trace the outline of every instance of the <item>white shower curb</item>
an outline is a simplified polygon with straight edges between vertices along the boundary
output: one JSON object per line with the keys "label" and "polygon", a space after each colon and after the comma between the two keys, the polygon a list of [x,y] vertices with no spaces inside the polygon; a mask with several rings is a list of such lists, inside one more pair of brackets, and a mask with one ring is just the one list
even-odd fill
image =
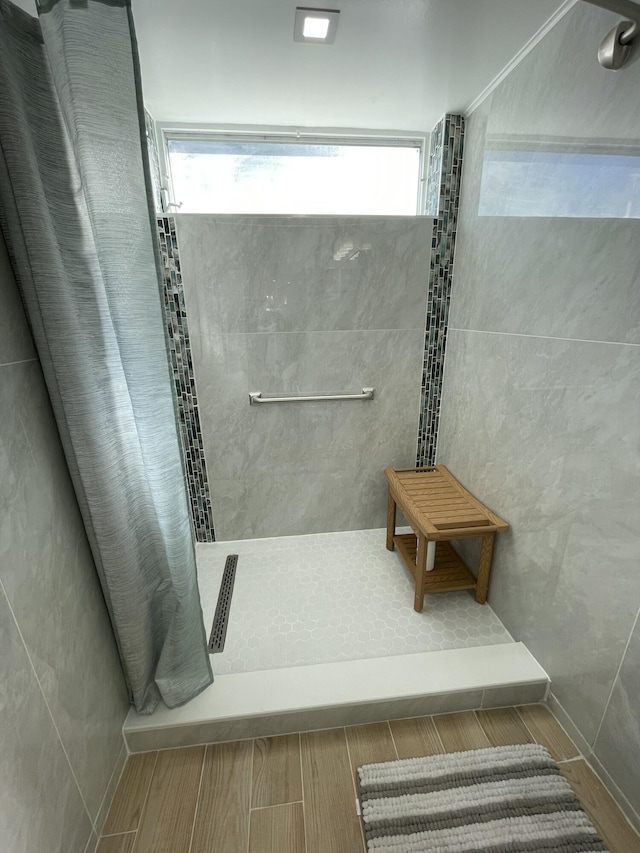
{"label": "white shower curb", "polygon": [[136,752],[266,736],[440,713],[536,702],[546,698],[549,681],[547,674],[523,644],[519,642],[287,668],[221,675],[201,694],[183,707],[171,710],[161,704],[151,716],[142,716],[131,710],[124,724],[125,741],[130,752]]}

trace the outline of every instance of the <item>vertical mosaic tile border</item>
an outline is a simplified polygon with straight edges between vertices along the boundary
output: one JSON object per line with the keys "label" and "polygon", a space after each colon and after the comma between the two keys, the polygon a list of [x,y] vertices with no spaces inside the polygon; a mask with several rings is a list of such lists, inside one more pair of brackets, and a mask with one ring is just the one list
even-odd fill
{"label": "vertical mosaic tile border", "polygon": [[215,542],[215,534],[196,390],[180,265],[175,225],[175,219],[169,216],[157,219],[159,240],[164,272],[164,301],[165,321],[167,325],[171,364],[178,407],[180,432],[192,521],[196,542]]}
{"label": "vertical mosaic tile border", "polygon": [[432,234],[432,245],[428,289],[427,313],[416,465],[427,466],[435,464],[450,300],[464,142],[464,116],[447,113],[434,129],[432,135],[427,180],[426,204],[427,214],[435,217]]}

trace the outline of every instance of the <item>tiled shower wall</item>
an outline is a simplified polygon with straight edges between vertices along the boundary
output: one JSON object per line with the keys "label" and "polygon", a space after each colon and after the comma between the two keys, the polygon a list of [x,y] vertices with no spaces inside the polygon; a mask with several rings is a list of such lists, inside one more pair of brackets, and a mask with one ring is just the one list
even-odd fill
{"label": "tiled shower wall", "polygon": [[[201,222],[202,235],[196,237],[198,217],[178,217],[187,251],[187,272],[191,321],[200,344],[204,328],[223,335],[240,329],[255,335],[264,328],[277,335],[279,322],[297,333],[346,331],[341,312],[354,317],[351,331],[373,331],[363,318],[375,298],[384,309],[378,312],[379,331],[396,329],[397,316],[406,317],[406,330],[413,333],[420,316],[427,318],[419,360],[422,364],[421,396],[419,405],[416,465],[434,464],[440,406],[463,150],[464,120],[461,115],[446,115],[433,130],[427,181],[427,219],[395,220],[379,220],[291,218],[208,217]],[[165,310],[194,529],[198,542],[215,539],[205,450],[210,461],[225,455],[225,441],[221,432],[230,426],[206,415],[202,429],[182,280],[175,217],[163,217],[158,223],[165,278]],[[277,535],[285,531],[307,532],[375,526],[384,522],[380,500],[374,500],[377,509],[339,512],[313,509],[314,490],[307,491],[308,506],[289,498],[279,516],[286,514],[287,503],[301,514],[299,521],[279,519],[274,525],[253,523],[261,513],[259,501],[267,498],[262,475],[259,487],[245,483],[240,499],[240,480],[233,478],[229,460],[223,465],[211,463],[221,491],[214,495],[216,517],[228,515],[235,501],[235,516],[243,514],[243,522],[222,523],[226,538],[243,535]],[[269,260],[275,278],[262,278],[260,255],[274,256],[273,236],[284,254],[291,257],[281,278],[282,258]],[[414,288],[402,314],[390,305],[405,297],[395,283],[408,277]],[[278,500],[288,476],[281,470],[270,473],[268,481]],[[411,404],[401,404],[397,423],[402,436],[414,413]],[[385,228],[400,235],[396,256],[380,237]],[[358,505],[366,501],[362,481],[343,493],[345,502],[359,489]],[[152,120],[147,116],[152,163],[158,163]],[[255,244],[245,248],[254,255],[239,263],[243,250],[238,243],[249,235]],[[204,388],[205,377],[224,368],[201,365],[197,371]],[[293,433],[286,438],[294,447],[302,444],[305,457],[314,452]],[[371,425],[366,408],[360,412],[362,436]],[[248,469],[255,481],[261,470],[261,464],[235,466]],[[219,300],[224,305],[219,326],[206,313],[220,310]],[[377,236],[372,244],[362,233],[366,222]],[[389,451],[381,466],[393,466],[397,455]],[[331,468],[328,464],[313,476],[318,484]],[[290,317],[303,305],[309,318]],[[398,465],[412,465],[415,450]],[[207,399],[208,410],[218,412],[219,404]],[[316,352],[317,364],[327,360],[323,352]],[[342,382],[358,384],[358,378],[345,376]],[[335,343],[327,337],[325,345],[330,352]],[[253,511],[241,510],[253,498]],[[312,232],[324,246],[307,239]],[[307,460],[297,466],[301,473],[308,465]],[[309,248],[317,255],[304,257]],[[357,446],[349,434],[347,444]],[[361,344],[373,342],[370,334]],[[249,443],[243,449],[250,459]],[[321,458],[315,448],[315,465]],[[405,309],[418,306],[417,314]],[[327,227],[322,237],[319,223]],[[347,418],[358,418],[352,409]],[[402,364],[401,347],[396,358]],[[412,376],[413,367],[403,363]],[[227,359],[224,370],[233,368]],[[317,497],[328,494],[324,487]]]}
{"label": "tiled shower wall", "polygon": [[[382,527],[386,516],[385,467],[411,466],[415,458],[432,220],[426,217],[310,217],[182,215],[175,217],[203,431],[218,540]],[[375,387],[374,401],[299,403],[248,406],[251,390],[273,395],[358,392],[364,387]]]}
{"label": "tiled shower wall", "polygon": [[0,651],[2,678],[0,704],[0,849],[10,851],[84,853],[87,843],[92,851],[125,758],[121,728],[130,705],[109,620],[42,375],[3,241],[0,235],[0,508]]}
{"label": "tiled shower wall", "polygon": [[[422,378],[417,435],[416,465],[433,465],[435,460],[453,264],[464,136],[463,116],[447,114],[435,127],[432,134],[427,177],[426,210],[431,229],[427,255],[422,245],[417,256],[424,264],[422,284],[426,287],[426,326],[422,356]],[[164,303],[193,525],[196,539],[204,543],[215,540],[210,491],[189,334],[189,328],[183,290],[175,217],[163,217],[157,221],[165,278]],[[364,249],[347,241],[337,250],[343,254],[333,268],[340,273],[340,287],[367,257],[372,247],[363,242]],[[151,116],[147,113],[147,131],[156,205],[160,216],[161,197],[156,137]],[[222,261],[211,270],[207,286],[212,293],[219,287],[221,300],[231,285]],[[278,293],[285,287],[291,288],[287,299],[294,302],[300,298],[295,291],[299,271],[291,266],[288,275],[295,282],[266,281],[267,285],[276,284]],[[203,258],[196,259],[192,250],[187,263],[200,280],[203,266],[210,265],[206,255],[209,250],[202,241]],[[246,225],[247,217],[219,218],[216,222],[225,224],[224,233],[228,237],[233,226]],[[382,304],[394,297],[392,278],[378,283]],[[325,306],[308,306],[320,314],[341,311],[334,295]],[[282,315],[283,305],[265,305],[264,314]],[[217,458],[220,449],[209,436],[207,456]],[[321,319],[319,328],[305,331],[331,330],[333,320],[328,316]],[[295,241],[303,232],[300,227],[286,237]],[[263,287],[252,271],[251,286]],[[210,428],[208,417],[204,430],[205,438]],[[228,471],[216,471],[228,481]],[[257,269],[261,264],[256,256],[253,262]],[[322,298],[322,291],[317,291],[313,298]],[[305,532],[299,523],[292,528]],[[276,292],[268,298],[281,298]],[[271,230],[278,220],[272,218]],[[215,228],[215,220],[206,227]],[[386,283],[392,286],[383,293]],[[345,299],[350,299],[347,286]],[[316,270],[316,278],[324,273]],[[336,312],[338,327],[341,322]]]}
{"label": "tiled shower wall", "polygon": [[[638,816],[640,806],[640,219],[606,215],[613,201],[618,212],[626,197],[630,216],[638,182],[614,180],[637,159],[640,148],[640,110],[630,109],[640,89],[640,63],[631,63],[615,74],[599,67],[596,46],[620,17],[579,3],[542,40],[468,119],[465,163],[438,456],[476,494],[511,524],[511,531],[499,536],[492,571],[491,605],[517,640],[522,640],[551,675],[553,695],[576,726],[600,774],[613,780]],[[567,216],[566,187],[573,187],[581,218]],[[587,161],[590,169],[577,186],[572,177]],[[491,211],[503,210],[503,215],[482,215],[491,192]],[[518,201],[518,215],[504,215]],[[530,191],[523,195],[521,175]]]}

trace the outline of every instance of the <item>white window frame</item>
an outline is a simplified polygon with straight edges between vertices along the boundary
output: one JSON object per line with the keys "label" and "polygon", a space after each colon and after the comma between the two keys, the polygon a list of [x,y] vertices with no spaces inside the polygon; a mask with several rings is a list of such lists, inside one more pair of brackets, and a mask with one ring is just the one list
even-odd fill
{"label": "white window frame", "polygon": [[302,141],[312,144],[341,145],[359,145],[393,147],[414,147],[419,149],[419,183],[417,194],[416,215],[425,215],[427,170],[429,155],[430,133],[421,132],[389,131],[277,127],[221,126],[156,122],[156,133],[158,141],[163,203],[166,212],[171,215],[181,212],[175,198],[172,181],[168,147],[169,140],[209,140],[242,142],[298,143]]}

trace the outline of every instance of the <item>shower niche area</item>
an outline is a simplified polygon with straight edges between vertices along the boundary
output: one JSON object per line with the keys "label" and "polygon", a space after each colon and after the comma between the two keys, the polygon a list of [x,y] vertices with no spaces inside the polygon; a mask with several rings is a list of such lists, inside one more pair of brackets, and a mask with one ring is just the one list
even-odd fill
{"label": "shower niche area", "polygon": [[[544,698],[548,677],[522,644],[516,643],[489,605],[478,604],[467,590],[427,596],[422,614],[413,610],[413,582],[397,553],[385,549],[387,493],[384,469],[434,464],[464,136],[462,116],[445,116],[432,134],[428,195],[432,215],[405,217],[180,214],[158,219],[166,280],[165,298],[193,518],[200,592],[206,632],[211,631],[228,554],[238,557],[223,652],[210,655],[216,682],[181,710],[157,709],[151,718],[129,716],[128,743],[134,750],[291,731]],[[250,404],[257,393],[263,399],[294,398],[288,401]],[[300,401],[306,396],[339,398]]]}

